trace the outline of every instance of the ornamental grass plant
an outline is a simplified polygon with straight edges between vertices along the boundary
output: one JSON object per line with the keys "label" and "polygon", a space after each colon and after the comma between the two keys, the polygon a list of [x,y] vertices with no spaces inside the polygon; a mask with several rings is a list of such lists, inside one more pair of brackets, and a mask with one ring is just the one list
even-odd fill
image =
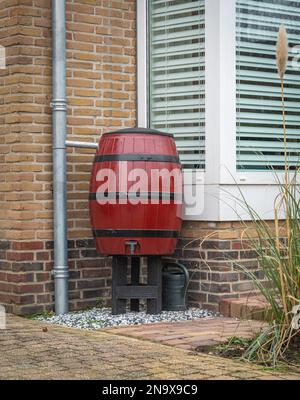
{"label": "ornamental grass plant", "polygon": [[[250,223],[240,218],[248,244],[252,247],[257,254],[260,267],[263,271],[264,279],[260,280],[255,273],[239,266],[252,281],[260,293],[267,301],[269,307],[268,314],[269,326],[265,329],[251,342],[244,355],[247,360],[259,362],[269,365],[276,366],[281,361],[286,361],[286,356],[290,346],[300,343],[299,339],[300,333],[299,327],[300,321],[300,211],[299,167],[293,168],[289,165],[285,107],[284,80],[288,58],[288,42],[286,28],[282,25],[279,30],[276,55],[281,89],[283,133],[284,167],[284,174],[275,173],[279,189],[279,193],[274,202],[274,225],[263,219],[248,203],[239,188],[239,196],[235,198],[241,208],[250,218]],[[251,228],[252,234],[246,235]]]}

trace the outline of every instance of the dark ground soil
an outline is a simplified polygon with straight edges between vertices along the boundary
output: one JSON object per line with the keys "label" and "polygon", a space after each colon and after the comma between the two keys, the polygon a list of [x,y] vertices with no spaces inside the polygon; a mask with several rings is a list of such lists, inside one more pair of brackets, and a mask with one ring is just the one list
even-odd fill
{"label": "dark ground soil", "polygon": [[296,339],[296,340],[293,341],[289,349],[286,354],[287,361],[293,364],[300,366],[300,335],[298,335]]}
{"label": "dark ground soil", "polygon": [[[235,337],[230,339],[227,343],[219,345],[211,346],[199,346],[196,351],[203,353],[215,355],[226,358],[237,359],[242,359],[245,351],[251,342],[251,341],[240,338]],[[279,367],[292,371],[300,373],[300,335],[297,336],[291,343],[289,347],[284,356],[285,359],[280,362]]]}

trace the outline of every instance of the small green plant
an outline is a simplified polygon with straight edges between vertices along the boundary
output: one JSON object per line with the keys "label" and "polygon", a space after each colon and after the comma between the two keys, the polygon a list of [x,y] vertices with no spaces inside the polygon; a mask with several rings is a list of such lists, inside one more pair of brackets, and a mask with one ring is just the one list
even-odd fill
{"label": "small green plant", "polygon": [[249,339],[246,339],[242,337],[238,337],[234,336],[228,338],[228,344],[226,345],[230,346],[232,345],[244,347],[248,346],[250,341]]}
{"label": "small green plant", "polygon": [[26,315],[25,318],[30,319],[36,319],[38,317],[48,318],[53,316],[56,314],[52,311],[42,311],[44,312],[30,314]]}
{"label": "small green plant", "polygon": [[251,340],[240,337],[233,336],[228,338],[228,342],[224,344],[219,346],[219,350],[221,354],[225,355],[230,354],[237,354],[241,357],[246,349],[250,344]]}
{"label": "small green plant", "polygon": [[242,359],[244,353],[247,348],[251,342],[251,339],[247,339],[242,337],[232,336],[234,337],[229,337],[227,342],[223,343],[211,348],[211,353],[213,354],[217,354],[224,357],[235,358]]}

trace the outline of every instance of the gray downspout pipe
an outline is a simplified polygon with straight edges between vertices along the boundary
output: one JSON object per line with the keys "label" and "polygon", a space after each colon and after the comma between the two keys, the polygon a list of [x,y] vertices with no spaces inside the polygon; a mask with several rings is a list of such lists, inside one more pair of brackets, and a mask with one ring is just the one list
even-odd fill
{"label": "gray downspout pipe", "polygon": [[66,116],[67,112],[66,91],[66,19],[65,0],[52,0],[52,39],[53,43],[52,62],[52,74],[53,97],[51,105],[52,109],[53,139],[53,178],[54,238],[54,266],[53,270],[55,289],[55,310],[56,314],[63,314],[68,312],[68,279],[67,230],[67,206],[66,183]]}
{"label": "gray downspout pipe", "polygon": [[65,141],[66,147],[81,148],[93,149],[97,150],[98,148],[98,144],[96,143],[87,142],[71,141]]}

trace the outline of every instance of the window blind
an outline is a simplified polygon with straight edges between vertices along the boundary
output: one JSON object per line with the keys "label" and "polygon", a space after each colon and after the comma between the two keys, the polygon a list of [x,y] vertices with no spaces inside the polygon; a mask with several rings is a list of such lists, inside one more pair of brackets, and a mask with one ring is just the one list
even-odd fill
{"label": "window blind", "polygon": [[284,170],[284,153],[280,80],[277,73],[276,60],[276,45],[279,26],[283,23],[286,27],[289,39],[290,50],[288,67],[285,77],[285,101],[288,147],[288,159],[292,169],[299,163],[300,139],[300,63],[297,68],[293,68],[292,59],[296,55],[291,52],[294,45],[299,45],[300,35],[300,0],[237,0],[237,168],[247,170],[264,170],[269,169]]}
{"label": "window blind", "polygon": [[205,165],[204,133],[205,123],[205,0],[149,0],[149,111],[150,127],[174,134],[181,161],[184,168],[198,168],[203,169]]}

